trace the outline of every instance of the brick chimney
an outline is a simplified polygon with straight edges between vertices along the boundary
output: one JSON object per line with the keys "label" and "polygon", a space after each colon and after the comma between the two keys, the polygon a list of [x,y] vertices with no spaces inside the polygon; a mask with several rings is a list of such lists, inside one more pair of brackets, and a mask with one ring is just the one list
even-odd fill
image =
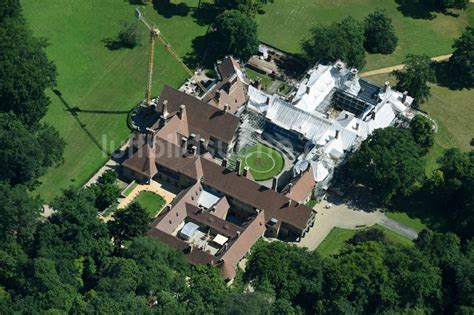
{"label": "brick chimney", "polygon": [[228,162],[228,161],[225,157],[222,161],[222,162],[221,166],[225,168],[227,168]]}
{"label": "brick chimney", "polygon": [[168,108],[168,100],[164,100],[162,103],[162,117],[166,119],[169,115]]}
{"label": "brick chimney", "polygon": [[288,190],[287,194],[291,193],[292,187],[293,187],[293,183],[289,183],[288,186]]}
{"label": "brick chimney", "polygon": [[235,170],[238,175],[240,175],[241,167],[241,160],[239,159],[236,160],[236,165]]}
{"label": "brick chimney", "polygon": [[278,187],[278,179],[275,175],[272,179],[272,190],[277,191]]}
{"label": "brick chimney", "polygon": [[243,172],[243,176],[249,179],[253,179],[251,177],[250,168],[247,166],[245,166]]}
{"label": "brick chimney", "polygon": [[185,120],[186,118],[186,106],[184,105],[180,105],[178,113],[178,118],[179,116],[180,120]]}
{"label": "brick chimney", "polygon": [[403,104],[405,104],[407,99],[408,93],[408,91],[404,91],[403,93],[402,100],[401,100]]}

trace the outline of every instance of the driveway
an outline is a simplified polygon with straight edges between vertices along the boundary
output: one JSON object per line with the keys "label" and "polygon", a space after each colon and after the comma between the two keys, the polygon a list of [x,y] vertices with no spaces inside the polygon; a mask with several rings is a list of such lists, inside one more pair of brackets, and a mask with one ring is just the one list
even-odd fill
{"label": "driveway", "polygon": [[314,207],[317,212],[314,226],[310,230],[300,242],[295,243],[297,246],[306,247],[310,250],[316,249],[334,227],[346,229],[357,229],[379,224],[410,239],[415,239],[418,235],[416,231],[389,218],[380,211],[368,212],[353,208],[344,203],[334,203],[328,210],[329,201],[323,200]]}

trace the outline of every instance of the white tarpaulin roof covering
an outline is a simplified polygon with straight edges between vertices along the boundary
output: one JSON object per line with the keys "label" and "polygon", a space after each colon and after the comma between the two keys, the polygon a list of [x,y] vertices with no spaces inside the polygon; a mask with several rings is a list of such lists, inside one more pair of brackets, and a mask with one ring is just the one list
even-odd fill
{"label": "white tarpaulin roof covering", "polygon": [[324,166],[322,162],[319,162],[311,161],[312,168],[314,177],[316,182],[321,182],[325,180],[329,173],[328,169]]}
{"label": "white tarpaulin roof covering", "polygon": [[299,108],[306,111],[315,111],[317,107],[329,94],[336,85],[336,79],[333,75],[333,66],[327,66],[319,65],[316,69],[310,70],[310,74],[309,78],[303,80],[300,84],[293,102]]}
{"label": "white tarpaulin roof covering", "polygon": [[191,239],[194,234],[199,227],[198,225],[192,222],[187,222],[189,223],[186,223],[179,233],[181,237],[187,240]]}
{"label": "white tarpaulin roof covering", "polygon": [[215,238],[213,239],[213,243],[214,242],[222,246],[223,245],[228,241],[228,238],[220,234],[217,234]]}
{"label": "white tarpaulin roof covering", "polygon": [[199,196],[197,203],[207,209],[211,208],[214,205],[218,202],[221,197],[206,190],[202,190]]}
{"label": "white tarpaulin roof covering", "polygon": [[267,102],[270,97],[271,99],[271,96],[260,90],[252,86],[249,86],[248,91],[249,100],[248,102],[248,106],[253,109],[259,112],[264,112],[266,111],[268,107],[268,103]]}
{"label": "white tarpaulin roof covering", "polygon": [[274,99],[271,105],[268,109],[266,117],[278,126],[288,130],[293,130],[303,135],[308,139],[313,139],[314,137],[318,137],[331,127],[331,123],[328,121],[298,108],[283,100],[279,99]]}

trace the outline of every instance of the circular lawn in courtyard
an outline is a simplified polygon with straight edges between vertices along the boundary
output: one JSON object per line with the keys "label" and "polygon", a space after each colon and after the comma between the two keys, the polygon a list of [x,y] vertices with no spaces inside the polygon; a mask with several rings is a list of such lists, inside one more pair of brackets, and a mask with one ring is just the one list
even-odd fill
{"label": "circular lawn in courtyard", "polygon": [[242,168],[248,166],[251,174],[256,181],[262,181],[270,179],[274,176],[278,175],[282,170],[284,166],[284,159],[280,152],[272,148],[266,146],[262,144],[258,143],[247,150],[242,160]]}

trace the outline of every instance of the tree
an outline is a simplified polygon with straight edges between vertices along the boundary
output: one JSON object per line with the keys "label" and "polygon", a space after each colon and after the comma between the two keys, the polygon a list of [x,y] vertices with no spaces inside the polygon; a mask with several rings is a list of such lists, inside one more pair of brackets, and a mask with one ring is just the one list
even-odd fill
{"label": "tree", "polygon": [[265,295],[258,292],[252,293],[236,293],[231,295],[225,302],[223,306],[224,310],[223,314],[236,315],[268,315],[273,314],[272,309],[271,301],[271,297]]}
{"label": "tree", "polygon": [[342,60],[351,66],[362,69],[365,64],[365,53],[363,45],[364,41],[364,29],[362,24],[350,16],[339,22],[326,26],[318,26],[312,29],[310,38],[303,42],[303,49],[309,63],[322,62],[334,62],[338,60]]}
{"label": "tree", "polygon": [[353,154],[348,163],[349,173],[355,181],[373,189],[377,196],[382,202],[388,203],[397,192],[406,195],[412,191],[414,185],[423,175],[423,169],[420,160],[420,150],[418,146],[414,141],[408,130],[391,127],[383,129],[378,129],[362,143],[360,149]]}
{"label": "tree", "polygon": [[108,228],[114,240],[116,248],[119,249],[124,241],[129,240],[135,237],[143,235],[148,230],[148,226],[151,220],[147,211],[137,203],[133,203],[126,208],[118,210],[114,214],[112,220],[108,222]]}
{"label": "tree", "polygon": [[405,66],[403,70],[394,71],[393,74],[398,82],[395,88],[400,91],[407,91],[414,99],[412,106],[416,109],[430,97],[430,88],[427,82],[433,82],[435,78],[434,71],[431,66],[431,61],[429,57],[425,55],[413,55],[409,54],[405,60]]}
{"label": "tree", "polygon": [[425,153],[433,146],[434,142],[434,132],[433,123],[426,117],[422,115],[417,114],[410,123],[410,130],[414,140],[420,147],[423,151]]}
{"label": "tree", "polygon": [[460,236],[465,239],[471,239],[474,235],[474,229],[471,227],[474,226],[474,150],[466,154],[458,149],[448,149],[438,161],[439,169],[442,173],[442,180],[436,192],[438,196],[442,196],[443,206],[444,210],[449,214],[449,220],[454,231]]}
{"label": "tree", "polygon": [[377,9],[366,17],[365,21],[364,46],[368,52],[373,53],[389,54],[394,52],[398,43],[398,38],[395,32],[395,30],[392,24],[392,20],[387,16],[385,10]]}
{"label": "tree", "polygon": [[33,184],[38,177],[44,174],[45,170],[43,163],[44,159],[44,152],[39,143],[13,114],[0,114],[0,143],[2,144],[0,148],[0,181],[4,181],[13,185],[20,184]]}
{"label": "tree", "polygon": [[291,301],[297,301],[310,310],[315,302],[313,297],[318,295],[321,291],[322,277],[321,258],[317,253],[279,242],[274,242],[267,244],[262,242],[253,248],[252,254],[247,265],[244,277],[246,281],[250,282],[255,289],[268,294],[274,292],[278,299],[282,298]]}
{"label": "tree", "polygon": [[47,168],[56,164],[62,160],[62,155],[64,147],[64,143],[55,130],[47,125],[40,125],[39,129],[35,132],[30,132],[18,119],[15,115],[11,114],[0,113],[0,142],[2,145],[0,148],[0,181],[4,181],[13,185],[22,184],[32,185],[38,177],[44,174]]}
{"label": "tree", "polygon": [[42,206],[39,198],[30,196],[26,188],[20,185],[13,187],[0,183],[0,243],[15,241],[26,246],[29,246],[33,240],[33,238],[42,210]]}
{"label": "tree", "polygon": [[10,17],[15,17],[19,15],[21,9],[19,0],[0,0],[0,23],[2,23],[5,18]]}
{"label": "tree", "polygon": [[104,185],[111,184],[115,184],[117,179],[118,179],[118,173],[113,170],[110,169],[106,171],[99,177],[98,182],[100,184]]}
{"label": "tree", "polygon": [[38,144],[42,147],[44,153],[43,162],[43,167],[53,167],[63,162],[63,155],[65,146],[65,142],[60,136],[57,130],[53,127],[47,124],[41,124],[37,133]]}
{"label": "tree", "polygon": [[464,31],[461,36],[461,37],[457,39],[453,45],[454,51],[452,56],[450,57],[449,62],[450,70],[451,74],[450,78],[458,82],[461,86],[470,87],[474,87],[474,27],[468,26]]}
{"label": "tree", "polygon": [[[20,15],[14,19],[6,19],[2,24],[0,28],[0,71],[2,79],[0,82],[0,112],[13,112],[23,123],[29,127],[35,127],[46,113],[50,100],[45,94],[45,89],[56,85],[56,69],[52,62],[49,61],[44,51],[47,42],[32,37],[31,32],[25,27],[26,23]],[[16,3],[16,1],[11,1],[11,3]]]}
{"label": "tree", "polygon": [[120,195],[121,189],[114,183],[109,184],[97,184],[90,187],[90,189],[94,191],[95,195],[96,195],[95,206],[99,211],[103,211],[108,208],[116,202]]}
{"label": "tree", "polygon": [[347,243],[353,245],[357,245],[368,241],[381,242],[381,243],[386,242],[386,238],[384,233],[381,229],[375,228],[371,228],[367,230],[358,231],[352,238],[347,241]]}
{"label": "tree", "polygon": [[55,212],[46,223],[42,224],[38,229],[36,237],[36,251],[39,256],[58,259],[75,259],[82,256],[89,257],[99,261],[108,256],[111,250],[110,237],[108,233],[106,224],[97,218],[97,210],[94,206],[94,195],[87,190],[71,188],[64,191],[62,196],[54,200],[51,205]]}
{"label": "tree", "polygon": [[235,9],[240,11],[244,14],[253,17],[261,10],[264,4],[269,3],[273,3],[273,0],[216,0],[215,3],[217,6],[223,9],[230,10]]}
{"label": "tree", "polygon": [[127,22],[123,23],[122,27],[118,35],[118,40],[122,46],[122,47],[129,48],[135,48],[138,43],[139,37],[138,26],[134,23],[130,23]]}
{"label": "tree", "polygon": [[257,35],[257,25],[255,21],[238,10],[229,10],[218,16],[215,22],[215,27],[214,40],[217,45],[221,55],[232,55],[245,61],[249,59],[252,55],[256,54],[258,50],[259,42]]}
{"label": "tree", "polygon": [[149,237],[136,237],[133,241],[124,251],[122,256],[129,259],[133,259],[136,263],[140,271],[141,277],[136,292],[141,295],[148,295],[155,296],[160,292],[166,291],[170,292],[181,293],[185,291],[186,285],[185,276],[189,271],[190,266],[184,258],[183,254],[171,248],[157,240]]}
{"label": "tree", "polygon": [[440,11],[444,12],[448,9],[466,9],[469,4],[469,0],[401,0],[401,5],[414,8],[421,7],[433,11]]}

